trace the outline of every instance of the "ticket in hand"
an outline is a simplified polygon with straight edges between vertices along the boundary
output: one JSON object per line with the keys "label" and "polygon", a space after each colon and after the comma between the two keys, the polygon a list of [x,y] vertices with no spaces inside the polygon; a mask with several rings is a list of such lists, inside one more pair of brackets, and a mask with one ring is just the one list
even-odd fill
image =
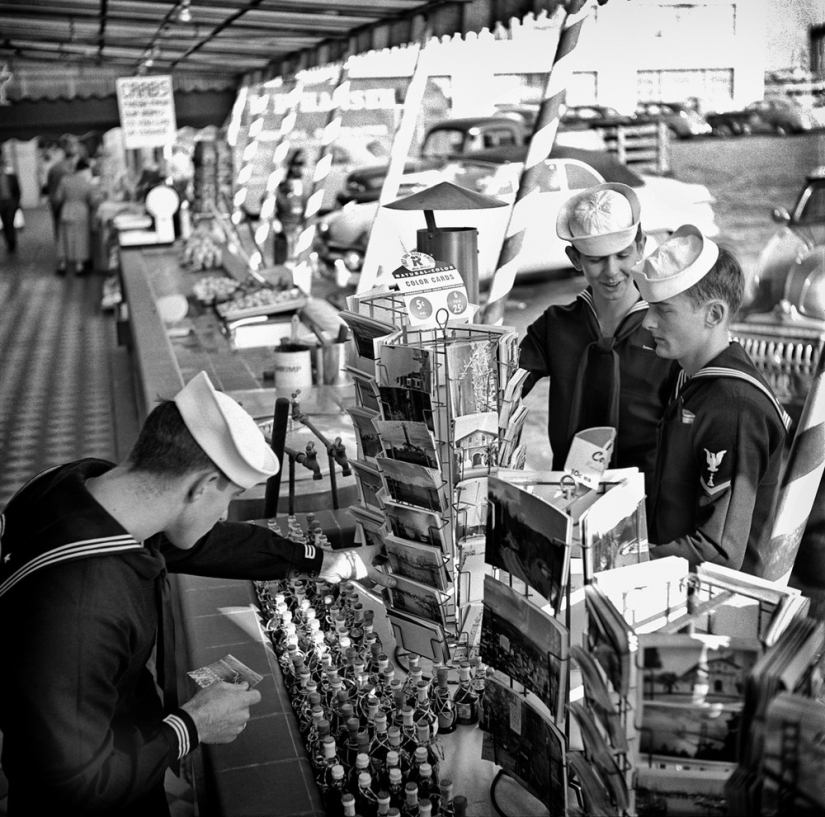
{"label": "ticket in hand", "polygon": [[225,657],[206,666],[186,673],[201,687],[207,687],[218,681],[236,684],[247,682],[250,689],[257,685],[263,678],[229,653]]}

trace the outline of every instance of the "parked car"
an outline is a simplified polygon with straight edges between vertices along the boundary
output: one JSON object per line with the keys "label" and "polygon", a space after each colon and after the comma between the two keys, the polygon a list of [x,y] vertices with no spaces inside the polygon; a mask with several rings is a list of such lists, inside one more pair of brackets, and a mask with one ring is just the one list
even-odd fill
{"label": "parked car", "polygon": [[[531,130],[522,119],[502,116],[487,116],[450,119],[438,122],[427,129],[418,155],[405,164],[405,174],[438,169],[448,162],[469,153],[491,148],[522,145],[529,137]],[[344,188],[337,197],[338,203],[378,201],[389,164],[388,160],[382,164],[372,163],[356,170],[348,176]],[[414,192],[408,187],[406,192]]]}
{"label": "parked car", "polygon": [[752,133],[775,133],[779,135],[790,133],[804,133],[818,126],[811,110],[790,97],[771,97],[751,103],[740,110],[711,113],[706,117],[714,135],[724,136],[731,135],[746,135]]}
{"label": "parked car", "polygon": [[635,117],[621,114],[614,108],[602,105],[580,105],[566,107],[561,117],[559,125],[559,130],[581,130],[601,128],[610,128],[620,126],[630,126],[640,123]]}
{"label": "parked car", "polygon": [[772,309],[785,297],[789,273],[812,256],[821,255],[825,249],[825,166],[811,170],[806,176],[800,194],[790,211],[781,205],[772,209],[772,218],[780,226],[760,254],[753,280],[749,282],[745,306],[745,312],[763,312]]}
{"label": "parked car", "polygon": [[735,338],[741,342],[794,421],[798,420],[811,386],[825,339],[825,167],[820,167],[807,174],[799,196],[790,212],[785,207],[776,207],[771,214],[779,226],[760,255],[755,276],[749,283],[741,319],[730,327]]}
{"label": "parked car", "polygon": [[[621,182],[634,187],[642,203],[643,225],[654,247],[685,221],[695,223],[710,235],[718,234],[713,208],[713,197],[704,185],[687,184],[671,178],[641,176],[608,153],[556,146],[548,159],[543,162],[539,192],[530,198],[526,220],[529,225],[520,257],[519,275],[571,269],[562,242],[555,235],[555,217],[562,203],[576,191],[606,181]],[[511,203],[514,199],[526,151],[526,146],[509,146],[470,154],[437,170],[421,171],[405,176],[407,188],[423,189],[444,180]],[[353,203],[321,219],[317,233],[316,253],[326,267],[358,275],[379,206],[377,202]],[[436,214],[439,226],[471,226],[479,230],[479,274],[482,284],[492,277],[507,224],[509,208]],[[390,263],[416,244],[416,230],[424,227],[423,215],[419,212],[388,211],[393,226],[378,237]]]}
{"label": "parked car", "polygon": [[664,121],[673,135],[679,138],[689,138],[697,136],[710,135],[711,127],[705,118],[694,109],[683,103],[676,103],[648,101],[639,103],[636,113],[637,117],[651,121]]}

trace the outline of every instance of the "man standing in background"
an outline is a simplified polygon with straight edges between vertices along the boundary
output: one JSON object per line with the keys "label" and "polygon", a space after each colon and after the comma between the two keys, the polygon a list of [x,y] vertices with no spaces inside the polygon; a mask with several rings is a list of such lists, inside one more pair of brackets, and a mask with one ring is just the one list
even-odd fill
{"label": "man standing in background", "polygon": [[17,229],[15,225],[15,217],[20,205],[21,192],[18,178],[6,164],[4,157],[0,154],[0,220],[7,249],[9,253],[15,253],[17,244]]}

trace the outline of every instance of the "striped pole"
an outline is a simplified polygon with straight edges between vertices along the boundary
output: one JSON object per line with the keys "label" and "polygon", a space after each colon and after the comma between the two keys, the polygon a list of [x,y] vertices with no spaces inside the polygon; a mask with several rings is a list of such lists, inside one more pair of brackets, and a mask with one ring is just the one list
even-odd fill
{"label": "striped pole", "polygon": [[540,165],[549,155],[553,146],[560,119],[560,110],[572,73],[572,57],[585,19],[590,12],[592,1],[568,3],[552,65],[547,77],[543,98],[537,116],[514,202],[492,282],[490,295],[484,313],[484,323],[502,325],[506,298],[512,288],[519,266],[525,232],[528,227],[526,216],[531,196],[537,195],[541,173]]}
{"label": "striped pole", "polygon": [[261,204],[260,222],[255,231],[254,240],[258,249],[251,256],[250,265],[257,270],[265,263],[261,248],[266,247],[266,242],[272,230],[272,223],[275,212],[276,192],[287,171],[286,163],[290,147],[289,136],[296,123],[304,83],[297,79],[294,86],[287,96],[286,108],[276,136],[276,145],[272,160],[272,170],[268,177],[263,200]]}
{"label": "striped pole", "polygon": [[254,163],[258,148],[258,136],[263,128],[266,111],[270,97],[269,93],[265,93],[259,96],[248,96],[248,113],[250,120],[241,157],[241,166],[235,180],[235,192],[233,198],[233,208],[232,220],[237,225],[244,217],[241,210],[248,194],[248,185],[253,173]]}
{"label": "striped pole", "polygon": [[430,68],[424,58],[425,45],[430,36],[428,30],[422,37],[422,41],[418,44],[411,79],[406,92],[401,116],[393,137],[391,156],[388,171],[384,181],[379,199],[379,207],[370,233],[357,289],[358,295],[374,287],[380,264],[379,260],[383,254],[383,240],[386,233],[392,230],[390,213],[383,206],[397,199],[418,116],[424,97]]}
{"label": "striped pole", "polygon": [[793,439],[782,479],[770,546],[767,555],[764,578],[786,585],[788,582],[825,468],[825,355],[821,351],[817,368]]}
{"label": "striped pole", "polygon": [[310,292],[311,276],[310,257],[315,237],[317,223],[326,188],[326,180],[330,172],[333,158],[331,147],[340,136],[343,116],[350,96],[351,83],[349,77],[349,60],[345,59],[341,66],[332,95],[331,106],[323,131],[318,155],[304,212],[304,224],[296,244],[293,274],[293,282],[305,292]]}

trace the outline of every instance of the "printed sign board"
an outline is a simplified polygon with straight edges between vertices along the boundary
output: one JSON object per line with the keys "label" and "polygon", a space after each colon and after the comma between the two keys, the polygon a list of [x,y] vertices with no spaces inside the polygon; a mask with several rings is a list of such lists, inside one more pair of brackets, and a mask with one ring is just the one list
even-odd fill
{"label": "printed sign board", "polygon": [[117,78],[117,97],[121,126],[123,131],[125,148],[130,149],[171,145],[175,141],[177,130],[172,81],[171,76],[146,76]]}

